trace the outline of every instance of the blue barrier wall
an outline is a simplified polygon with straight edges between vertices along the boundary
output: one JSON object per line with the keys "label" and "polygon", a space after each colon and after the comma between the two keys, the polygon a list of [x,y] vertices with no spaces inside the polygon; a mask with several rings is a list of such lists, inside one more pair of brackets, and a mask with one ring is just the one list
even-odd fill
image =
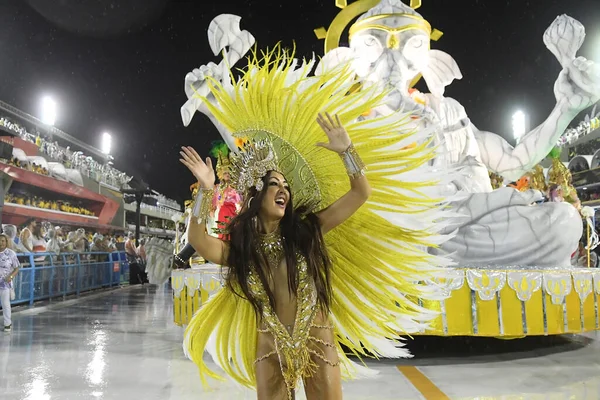
{"label": "blue barrier wall", "polygon": [[62,296],[77,294],[96,289],[113,287],[129,281],[129,266],[126,260],[125,252],[115,252],[111,253],[66,253],[58,255],[50,253],[17,254],[22,267],[12,283],[15,290],[15,300],[10,304],[32,304],[36,301]]}

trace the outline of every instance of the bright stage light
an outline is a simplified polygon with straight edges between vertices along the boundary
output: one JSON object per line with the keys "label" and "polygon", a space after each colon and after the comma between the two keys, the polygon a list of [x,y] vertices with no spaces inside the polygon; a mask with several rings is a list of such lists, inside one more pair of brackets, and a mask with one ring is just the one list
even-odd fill
{"label": "bright stage light", "polygon": [[112,138],[110,134],[106,132],[105,131],[102,135],[102,139],[101,150],[103,153],[108,155],[111,152]]}
{"label": "bright stage light", "polygon": [[52,126],[55,124],[57,115],[57,105],[55,101],[50,97],[46,96],[47,97],[42,98],[41,109],[41,118],[42,122],[48,125]]}
{"label": "bright stage light", "polygon": [[526,126],[526,116],[523,111],[519,110],[513,115],[512,119],[513,137],[518,141],[526,132],[527,127]]}

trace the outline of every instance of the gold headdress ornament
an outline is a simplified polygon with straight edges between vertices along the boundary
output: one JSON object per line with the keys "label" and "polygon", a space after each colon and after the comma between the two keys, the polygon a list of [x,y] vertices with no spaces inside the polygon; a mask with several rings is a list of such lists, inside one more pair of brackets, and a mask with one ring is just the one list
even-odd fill
{"label": "gold headdress ornament", "polygon": [[234,188],[240,193],[244,193],[253,186],[260,192],[263,188],[263,182],[262,178],[270,171],[279,171],[277,160],[271,144],[266,140],[262,140],[254,141],[246,140],[244,144],[239,148],[237,152],[231,154],[232,179]]}
{"label": "gold headdress ornament", "polygon": [[[350,36],[365,29],[379,29],[387,31],[391,33],[398,33],[405,30],[418,29],[423,31],[428,34],[433,41],[439,40],[444,33],[436,29],[432,29],[430,23],[417,13],[401,12],[403,13],[384,13],[368,16],[358,21],[350,27]],[[323,27],[315,29],[314,31],[318,39],[325,39],[325,53],[338,47],[343,33],[346,28],[355,18],[377,6],[383,0],[358,0],[349,5],[347,0],[336,0],[335,5],[342,10],[331,23],[327,30]],[[378,20],[390,17],[400,17],[403,23],[401,26],[391,27],[376,24]],[[422,0],[410,0],[410,7],[413,11],[417,9],[422,5]]]}

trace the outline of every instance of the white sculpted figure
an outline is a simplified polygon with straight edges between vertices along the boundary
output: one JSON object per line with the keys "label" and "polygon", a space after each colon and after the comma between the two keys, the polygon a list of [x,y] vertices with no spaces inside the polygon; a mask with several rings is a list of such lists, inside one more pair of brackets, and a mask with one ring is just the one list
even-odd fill
{"label": "white sculpted figure", "polygon": [[[451,204],[460,217],[452,218],[444,232],[458,231],[452,239],[442,244],[440,253],[448,253],[460,265],[504,265],[569,266],[570,255],[575,250],[582,231],[582,220],[575,208],[565,203],[531,204],[542,198],[536,190],[522,193],[508,187],[492,191],[488,169],[513,182],[529,171],[545,157],[577,114],[600,99],[600,68],[594,63],[576,55],[585,35],[583,25],[568,16],[560,16],[545,33],[544,42],[558,59],[563,68],[555,84],[554,91],[557,103],[549,117],[539,126],[523,136],[519,144],[514,148],[499,135],[477,129],[470,121],[463,107],[458,101],[443,96],[445,87],[462,76],[454,58],[443,52],[430,49],[431,36],[440,36],[416,11],[399,0],[383,0],[363,14],[350,29],[350,48],[336,48],[326,54],[329,63],[351,59],[356,73],[362,80],[384,88],[392,88],[386,107],[372,111],[372,117],[411,108],[421,115],[416,121],[419,128],[435,128],[437,132],[438,155],[433,165],[443,170],[458,170],[451,184],[440,185],[441,194],[458,199]],[[411,84],[420,74],[425,80],[431,93],[423,94],[410,90]]]}

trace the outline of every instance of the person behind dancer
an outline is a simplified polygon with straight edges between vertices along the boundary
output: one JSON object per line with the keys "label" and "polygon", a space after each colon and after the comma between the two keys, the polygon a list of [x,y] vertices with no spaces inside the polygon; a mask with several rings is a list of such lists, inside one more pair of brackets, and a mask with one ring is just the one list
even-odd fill
{"label": "person behind dancer", "polygon": [[[305,363],[294,372],[301,375],[304,368],[311,363],[318,366],[316,374],[305,380],[307,398],[341,399],[341,374],[334,336],[329,315],[331,304],[331,290],[329,278],[330,262],[324,242],[323,235],[342,223],[356,212],[368,199],[371,189],[367,179],[360,170],[348,169],[351,180],[351,188],[347,194],[322,211],[302,217],[302,210],[294,209],[293,196],[285,176],[271,168],[262,178],[262,190],[251,187],[248,193],[248,199],[240,213],[229,225],[230,242],[226,242],[208,235],[205,225],[198,224],[196,214],[190,220],[189,241],[201,256],[217,265],[225,265],[229,268],[228,285],[237,285],[261,316],[255,363],[258,399],[291,398],[292,383],[284,378],[274,337],[286,334],[269,331],[269,318],[278,319],[288,334],[301,327],[296,321],[297,303],[304,304],[306,299],[296,298],[295,293],[302,280],[306,280],[307,293],[314,289],[319,309],[307,328],[317,340],[310,343],[311,360],[287,360],[287,363]],[[215,175],[209,158],[205,164],[193,148],[183,147],[181,161],[193,174],[200,184],[200,192],[213,194]],[[328,115],[317,120],[330,141],[324,147],[341,155],[348,154],[352,146],[350,138],[336,116],[335,120]],[[354,152],[352,165],[363,166],[362,162]],[[256,276],[252,276],[249,266],[257,263]],[[310,314],[310,310],[297,309],[300,314]],[[262,287],[250,282],[257,279],[262,283]],[[305,256],[305,263],[300,260],[300,255]]]}
{"label": "person behind dancer", "polygon": [[138,255],[139,259],[143,265],[146,265],[147,259],[145,247],[146,239],[141,238],[143,239],[140,239],[139,245],[136,250]]}
{"label": "person behind dancer", "polygon": [[11,291],[13,287],[13,281],[18,273],[20,265],[15,252],[8,247],[10,238],[4,234],[0,234],[0,300],[3,313],[4,331],[7,332],[12,329],[11,312]]}
{"label": "person behind dancer", "polygon": [[219,183],[216,187],[213,199],[213,208],[212,212],[216,214],[217,228],[218,239],[223,239],[226,237],[225,230],[229,221],[234,218],[239,210],[239,206],[242,200],[241,196],[237,192],[231,185],[231,164],[229,158],[229,150],[227,146],[224,142],[217,142],[211,151],[211,155],[217,159],[216,171]]}
{"label": "person behind dancer", "polygon": [[136,262],[137,254],[135,243],[135,234],[133,233],[129,233],[127,239],[125,243],[125,249],[127,260],[130,264]]}
{"label": "person behind dancer", "polygon": [[143,273],[138,262],[138,256],[137,249],[135,243],[135,234],[131,232],[128,234],[128,238],[125,243],[125,247],[126,257],[129,265],[130,279],[130,284],[143,284],[144,280]]}

